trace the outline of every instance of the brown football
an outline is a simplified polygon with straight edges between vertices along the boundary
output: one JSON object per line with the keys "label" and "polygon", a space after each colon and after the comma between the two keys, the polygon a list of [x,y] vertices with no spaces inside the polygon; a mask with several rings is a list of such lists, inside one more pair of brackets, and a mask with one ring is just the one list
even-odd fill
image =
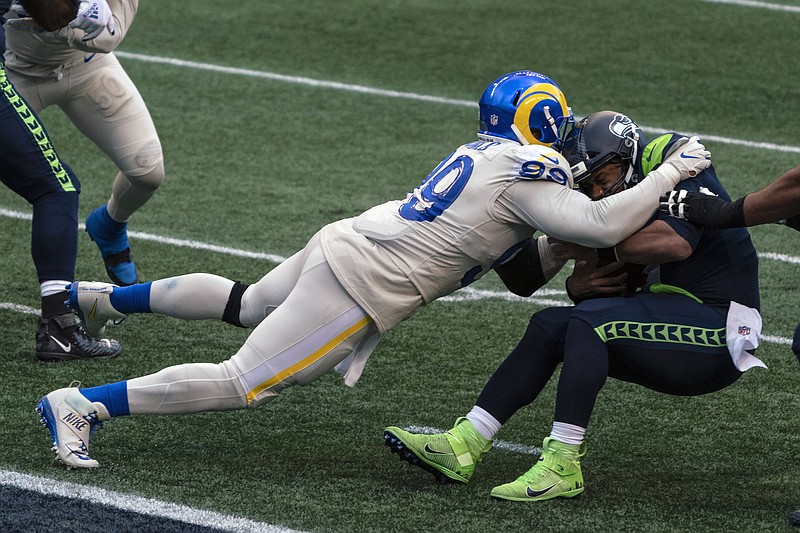
{"label": "brown football", "polygon": [[67,25],[76,18],[78,12],[79,0],[20,0],[20,2],[28,14],[44,29],[48,31],[55,31]]}

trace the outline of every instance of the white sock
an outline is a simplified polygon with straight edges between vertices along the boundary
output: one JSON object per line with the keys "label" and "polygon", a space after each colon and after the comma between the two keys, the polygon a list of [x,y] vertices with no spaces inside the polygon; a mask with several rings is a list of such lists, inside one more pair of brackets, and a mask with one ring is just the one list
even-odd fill
{"label": "white sock", "polygon": [[491,440],[503,425],[488,412],[478,406],[474,406],[470,412],[466,416],[480,434],[485,438]]}
{"label": "white sock", "polygon": [[40,286],[41,296],[43,297],[58,293],[66,290],[66,286],[70,284],[70,281],[62,280],[48,280],[41,283]]}
{"label": "white sock", "polygon": [[550,437],[565,444],[574,445],[580,445],[583,441],[586,429],[582,427],[566,423],[554,421]]}
{"label": "white sock", "polygon": [[208,319],[221,319],[225,309],[234,282],[223,277],[211,274],[201,273],[194,273],[153,281],[150,290],[150,306],[152,312],[187,320]]}

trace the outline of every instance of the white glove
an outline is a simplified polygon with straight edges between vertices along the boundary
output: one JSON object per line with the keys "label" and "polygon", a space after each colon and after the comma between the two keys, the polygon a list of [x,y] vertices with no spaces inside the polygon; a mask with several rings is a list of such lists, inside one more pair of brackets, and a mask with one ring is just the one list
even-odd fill
{"label": "white glove", "polygon": [[681,181],[690,177],[694,177],[711,165],[710,152],[699,141],[699,137],[693,136],[694,137],[680,139],[674,143],[670,150],[666,155],[663,165],[669,165],[675,168],[680,175]]}
{"label": "white glove", "polygon": [[69,25],[70,28],[82,29],[86,34],[81,40],[85,42],[93,39],[99,36],[103,31],[103,29],[107,29],[111,35],[114,35],[116,30],[111,10],[105,0],[91,0],[87,1],[81,1],[78,11],[78,15]]}

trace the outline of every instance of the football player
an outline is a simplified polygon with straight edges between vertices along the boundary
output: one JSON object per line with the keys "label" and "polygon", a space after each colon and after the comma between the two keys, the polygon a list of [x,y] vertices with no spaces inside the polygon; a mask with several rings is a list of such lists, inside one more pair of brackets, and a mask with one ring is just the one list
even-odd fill
{"label": "football player", "polygon": [[6,64],[9,77],[31,108],[38,113],[52,105],[60,107],[70,120],[112,160],[118,169],[108,202],[94,209],[85,220],[86,231],[99,248],[110,279],[117,285],[130,285],[137,281],[137,273],[128,242],[127,223],[132,214],[145,204],[163,182],[165,174],[161,144],[152,119],[140,93],[113,53],[123,40],[136,14],[139,0],[94,0],[85,4],[70,25],[51,32],[43,31],[19,3],[14,3],[8,14]]}
{"label": "football player", "polygon": [[[567,287],[577,306],[546,309],[534,314],[522,339],[488,381],[471,411],[445,434],[413,434],[398,427],[387,427],[384,435],[386,444],[404,459],[433,473],[441,481],[468,482],[501,426],[521,408],[533,402],[561,363],[553,429],[544,442],[538,463],[514,481],[494,488],[490,494],[496,498],[517,501],[535,501],[575,496],[585,491],[580,462],[587,448],[583,438],[597,397],[608,376],[672,395],[700,395],[719,390],[735,382],[746,369],[764,364],[745,350],[755,348],[760,327],[757,254],[745,229],[709,230],[663,214],[612,248],[589,249],[551,238],[555,257],[578,259],[582,270],[575,269],[579,284]],[[640,128],[627,115],[606,110],[585,117],[568,135],[563,149],[578,187],[597,202],[635,190],[647,183],[680,135],[666,134],[647,142]],[[696,176],[680,183],[679,189],[697,192],[702,186],[725,198],[729,198],[711,166]],[[646,288],[627,296],[608,296],[632,291],[626,278],[641,271],[636,268],[624,269],[625,263],[659,266]],[[512,262],[497,270],[501,277],[515,277],[517,289],[524,286]],[[592,268],[599,264],[597,279],[591,279]]]}
{"label": "football player", "polygon": [[[327,224],[303,248],[251,286],[209,274],[191,274],[126,287],[84,282],[71,284],[70,300],[92,331],[99,332],[107,320],[134,313],[153,312],[186,319],[217,319],[254,329],[239,351],[221,364],[192,363],[169,367],[154,374],[91,388],[62,388],[43,396],[37,408],[53,439],[59,460],[71,467],[94,468],[99,464],[87,454],[91,426],[109,417],[139,414],[186,414],[204,411],[255,408],[275,398],[286,386],[307,384],[335,367],[350,387],[356,383],[366,362],[382,335],[429,303],[466,286],[510,259],[527,243],[529,253],[538,256],[536,279],[544,284],[564,263],[553,257],[546,242],[532,237],[540,229],[554,236],[593,247],[608,247],[623,239],[646,222],[658,206],[658,197],[684,179],[710,166],[709,154],[696,138],[685,139],[639,187],[594,203],[574,189],[569,164],[556,149],[574,121],[561,89],[549,78],[533,71],[517,71],[497,79],[485,91],[480,101],[480,128],[477,139],[455,149],[405,198],[378,205],[355,217]],[[80,419],[87,424],[69,424]]]}
{"label": "football player", "polygon": [[[121,349],[118,341],[92,338],[80,327],[76,314],[65,305],[67,284],[74,280],[77,246],[79,181],[70,167],[59,158],[39,118],[18,93],[6,74],[2,55],[0,55],[0,181],[29,202],[33,209],[31,252],[40,284],[41,314],[36,333],[35,352],[40,361],[57,361],[117,356]],[[54,0],[26,0],[34,12],[42,16],[43,25],[65,25],[75,18],[78,9],[68,0],[64,3]],[[0,3],[0,16],[5,11]]]}

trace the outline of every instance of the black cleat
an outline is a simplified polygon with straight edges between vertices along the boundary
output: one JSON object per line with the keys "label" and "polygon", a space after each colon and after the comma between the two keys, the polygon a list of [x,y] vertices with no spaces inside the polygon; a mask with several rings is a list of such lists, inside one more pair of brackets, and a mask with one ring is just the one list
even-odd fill
{"label": "black cleat", "polygon": [[94,339],[85,332],[79,324],[75,313],[68,313],[40,319],[36,335],[36,344],[35,348],[36,356],[40,361],[62,361],[80,359],[108,358],[117,356],[121,350],[121,346],[118,341],[111,339]]}

